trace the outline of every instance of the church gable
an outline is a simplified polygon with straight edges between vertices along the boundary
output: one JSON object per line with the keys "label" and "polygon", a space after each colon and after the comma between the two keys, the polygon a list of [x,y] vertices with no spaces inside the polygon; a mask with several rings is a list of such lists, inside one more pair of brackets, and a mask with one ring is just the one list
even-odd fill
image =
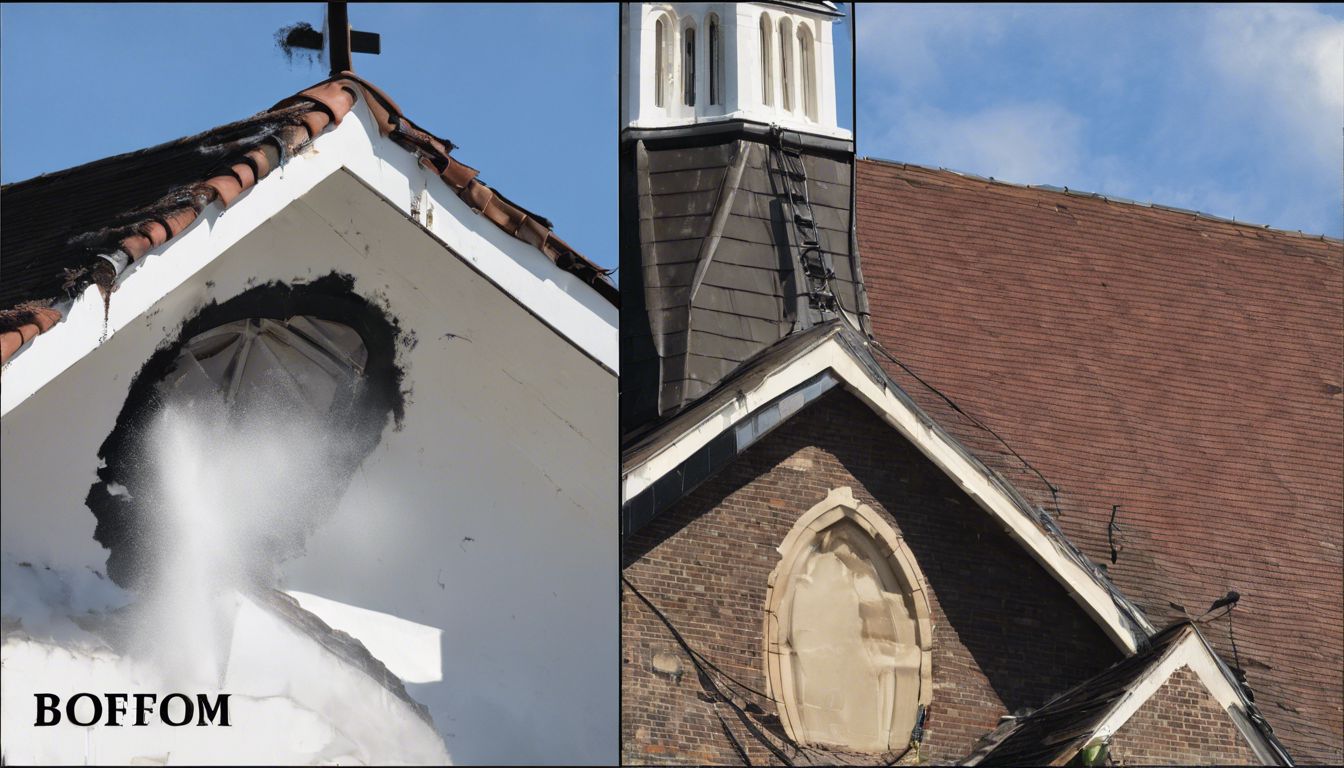
{"label": "church gable", "polygon": [[1113,734],[1109,750],[1113,760],[1124,765],[1178,764],[1183,765],[1255,765],[1261,762],[1226,710],[1221,707],[1189,666],[1182,666]]}
{"label": "church gable", "polygon": [[[786,720],[809,705],[808,695],[782,689],[800,677],[769,666],[769,607],[792,567],[801,528],[821,533],[846,520],[823,518],[831,509],[865,509],[851,525],[869,528],[846,546],[853,551],[872,546],[913,562],[904,571],[922,578],[889,574],[900,584],[913,637],[905,638],[896,626],[893,652],[871,654],[874,668],[891,659],[896,694],[883,704],[896,708],[925,705],[921,751],[926,759],[958,760],[1008,712],[1041,705],[1052,695],[1076,684],[1121,658],[1119,650],[1055,580],[922,453],[851,393],[831,392],[781,426],[628,539],[624,552],[627,586],[623,601],[623,756],[630,761],[738,762],[734,739],[754,762],[775,757],[740,721],[735,706],[761,724],[764,737],[791,756],[801,730]],[[695,664],[664,623],[631,587],[658,609],[710,669],[711,691],[700,684]],[[809,760],[845,744],[843,729],[827,738],[806,737]],[[925,583],[931,641],[920,647],[916,585]],[[891,758],[909,744],[911,718],[892,716],[902,722],[887,735]],[[922,675],[918,661],[903,667],[896,660],[914,661],[923,650],[929,651],[929,685],[912,698],[905,693]],[[855,572],[891,557],[869,555]],[[845,487],[853,501],[828,504]],[[880,750],[844,758],[875,760]],[[876,535],[875,520],[894,536]]]}
{"label": "church gable", "polygon": [[[616,746],[615,645],[612,600],[566,599],[608,589],[616,541],[592,533],[614,508],[617,313],[614,284],[551,233],[549,224],[493,192],[448,155],[452,145],[419,130],[371,86],[347,74],[265,113],[299,121],[277,132],[241,133],[238,126],[4,187],[2,308],[9,299],[37,300],[65,268],[83,269],[79,296],[42,311],[1,314],[4,566],[79,585],[80,573],[135,606],[172,572],[161,561],[191,564],[189,608],[168,613],[194,627],[195,610],[219,615],[215,662],[201,664],[206,685],[273,704],[293,697],[297,719],[274,719],[276,734],[332,712],[308,705],[344,676],[296,677],[328,663],[276,665],[262,638],[255,621],[231,619],[230,592],[284,586],[264,626],[318,640],[320,657],[375,686],[370,701],[408,710],[440,752],[412,755],[404,732],[391,720],[352,715],[360,724],[380,723],[372,741],[345,727],[305,741],[316,754],[341,756],[358,747],[362,762],[533,762],[542,752],[563,763],[602,763]],[[32,701],[32,687],[70,699],[87,670],[84,642],[34,657],[14,676],[12,631],[20,627],[42,644],[29,613],[13,614],[5,570],[5,701]],[[78,762],[86,752],[116,763],[134,762],[145,742],[92,731],[75,739],[38,727],[22,738],[49,762]],[[88,626],[125,623],[43,598],[15,604]],[[35,229],[45,241],[89,246],[66,253],[10,245]],[[496,739],[501,714],[524,739]],[[269,756],[265,743],[242,738],[237,746]],[[110,638],[123,664],[142,660]],[[5,749],[19,738],[6,711]],[[118,171],[136,194],[119,198]],[[550,574],[545,591],[533,589],[537,571]],[[46,217],[10,227],[34,208]],[[204,165],[175,163],[209,154]]]}
{"label": "church gable", "polygon": [[[271,216],[340,169],[351,172],[414,223],[457,251],[468,253],[477,269],[576,343],[591,346],[594,314],[608,325],[614,323],[617,292],[607,273],[553,234],[549,221],[519,207],[477,179],[478,172],[451,156],[454,145],[417,127],[383,91],[347,71],[288,98],[251,118],[153,147],[4,186],[3,281],[0,285],[0,364],[21,369],[22,384],[5,392],[4,413],[59,371],[86,354]],[[18,358],[32,346],[43,347],[42,362]],[[615,350],[599,349],[602,364],[615,370]]]}
{"label": "church gable", "polygon": [[1129,656],[1070,689],[1059,693],[1040,709],[1006,720],[980,740],[960,764],[983,766],[1098,764],[1140,765],[1149,764],[1293,764],[1239,687],[1231,670],[1216,655],[1194,621],[1186,619],[1155,634],[1141,651]]}

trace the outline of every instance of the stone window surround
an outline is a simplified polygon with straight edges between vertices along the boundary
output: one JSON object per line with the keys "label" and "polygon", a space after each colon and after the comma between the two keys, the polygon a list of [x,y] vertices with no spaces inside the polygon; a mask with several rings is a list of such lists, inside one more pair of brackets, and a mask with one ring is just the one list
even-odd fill
{"label": "stone window surround", "polygon": [[915,624],[920,657],[917,692],[897,689],[887,752],[906,749],[920,704],[927,707],[932,698],[932,631],[927,583],[912,553],[901,537],[869,506],[858,501],[849,486],[832,489],[826,498],[802,515],[778,548],[782,558],[769,577],[766,598],[765,625],[767,693],[777,702],[781,722],[790,738],[799,744],[805,744],[793,683],[792,652],[782,634],[780,611],[786,597],[792,594],[787,579],[810,552],[814,541],[826,530],[842,520],[849,519],[868,534],[898,580]]}

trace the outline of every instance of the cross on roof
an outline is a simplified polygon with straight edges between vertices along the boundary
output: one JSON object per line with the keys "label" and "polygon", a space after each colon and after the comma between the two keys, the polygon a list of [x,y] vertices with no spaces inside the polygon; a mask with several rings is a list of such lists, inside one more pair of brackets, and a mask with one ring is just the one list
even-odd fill
{"label": "cross on roof", "polygon": [[381,54],[380,34],[352,30],[348,19],[347,2],[329,2],[327,13],[327,39],[323,41],[323,35],[306,26],[292,29],[285,42],[287,46],[321,51],[326,46],[333,76],[348,71],[353,71],[352,53]]}
{"label": "cross on roof", "polygon": [[376,54],[381,53],[380,36],[376,33],[353,31],[348,21],[347,2],[329,2],[328,7],[328,48],[332,76],[345,71],[353,71],[352,56],[354,52]]}

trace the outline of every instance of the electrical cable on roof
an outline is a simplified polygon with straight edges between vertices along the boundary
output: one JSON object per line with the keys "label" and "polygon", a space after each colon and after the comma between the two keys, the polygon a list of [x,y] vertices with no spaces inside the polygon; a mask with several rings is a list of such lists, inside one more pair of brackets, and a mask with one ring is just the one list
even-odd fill
{"label": "electrical cable on roof", "polygon": [[1110,547],[1111,559],[1111,563],[1116,564],[1118,557],[1118,551],[1115,545],[1113,536],[1114,532],[1119,531],[1119,525],[1114,521],[1120,505],[1116,504],[1113,508],[1107,532],[1108,534],[1108,543]]}
{"label": "electrical cable on roof", "polygon": [[1242,670],[1243,677],[1246,675],[1240,663],[1239,656],[1233,633],[1233,623],[1230,618],[1231,613],[1235,606],[1235,602],[1227,607],[1225,615],[1229,617],[1228,626],[1229,638],[1234,654],[1234,660],[1238,669]]}
{"label": "electrical cable on roof", "polygon": [[[1057,515],[1063,517],[1057,492],[1059,488],[1050,483],[1039,470],[1013,449],[1005,439],[978,419],[963,410],[945,394],[921,378],[908,367],[888,352],[874,336],[868,336],[872,346],[912,376],[917,381],[943,399],[955,411],[963,415],[973,423],[991,434],[1028,468],[1037,475],[1050,491]],[[1073,545],[1064,535],[1047,512],[1042,508],[1042,524],[1056,535],[1077,563],[1100,581],[1109,585],[1109,580],[1104,571]],[[1143,629],[1145,621],[1140,610],[1112,586],[1106,587],[1118,609],[1140,629],[1142,636],[1135,638],[1140,647],[1147,642],[1147,636]]]}
{"label": "electrical cable on roof", "polygon": [[1007,441],[981,421],[963,410],[948,396],[924,380],[916,374],[907,366],[887,351],[875,337],[869,337],[872,344],[884,355],[899,366],[918,382],[940,397],[956,412],[964,416],[973,423],[991,434],[1011,452],[1020,461],[1037,475],[1050,491],[1052,495],[1057,515],[1063,517],[1057,494],[1058,488],[1049,482],[1040,471],[1018,453]]}

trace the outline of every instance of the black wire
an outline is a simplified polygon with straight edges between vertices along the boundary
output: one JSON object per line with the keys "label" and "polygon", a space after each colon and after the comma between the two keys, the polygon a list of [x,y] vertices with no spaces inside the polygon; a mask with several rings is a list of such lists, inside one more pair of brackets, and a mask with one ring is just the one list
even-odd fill
{"label": "black wire", "polygon": [[910,750],[915,747],[915,742],[911,742],[901,753],[891,760],[886,763],[887,766],[894,766],[908,754]]}
{"label": "black wire", "polygon": [[715,706],[714,711],[719,720],[722,729],[732,745],[743,765],[748,766],[753,766],[744,748],[737,739],[728,726],[727,722],[719,711]]}
{"label": "black wire", "polygon": [[1115,520],[1119,505],[1113,505],[1113,509],[1108,527],[1108,544],[1110,548],[1111,558],[1112,565],[1116,563],[1118,558],[1118,552],[1115,546],[1113,535],[1114,531],[1118,530]]}
{"label": "black wire", "polygon": [[[786,766],[794,765],[791,759],[762,734],[745,713],[730,697],[723,694],[701,664],[687,642],[662,612],[647,599],[622,573],[621,580],[665,625],[678,643],[687,653],[692,662],[696,667],[702,687],[711,687],[714,695],[730,706],[751,735],[763,744]],[[787,741],[794,749],[800,749],[797,745]]]}
{"label": "black wire", "polygon": [[691,652],[701,660],[705,664],[725,678],[747,691],[768,701],[777,703],[775,699],[769,695],[756,690],[730,676],[701,653],[692,650]]}
{"label": "black wire", "polygon": [[1239,660],[1239,656],[1235,642],[1232,623],[1230,616],[1235,605],[1235,603],[1229,606],[1225,615],[1229,618],[1228,624],[1229,638],[1234,654],[1234,660],[1238,669],[1242,669],[1242,675],[1245,676],[1245,672],[1242,668]]}
{"label": "black wire", "polygon": [[961,409],[952,399],[932,385],[922,379],[907,366],[887,351],[875,337],[871,337],[872,345],[878,349],[884,355],[899,366],[919,383],[940,397],[956,412],[964,416],[977,426],[991,434],[1020,461],[1037,475],[1051,492],[1057,515],[1062,515],[1057,494],[1058,488],[1049,482],[1042,473],[1023,457],[1000,435],[977,418]]}

